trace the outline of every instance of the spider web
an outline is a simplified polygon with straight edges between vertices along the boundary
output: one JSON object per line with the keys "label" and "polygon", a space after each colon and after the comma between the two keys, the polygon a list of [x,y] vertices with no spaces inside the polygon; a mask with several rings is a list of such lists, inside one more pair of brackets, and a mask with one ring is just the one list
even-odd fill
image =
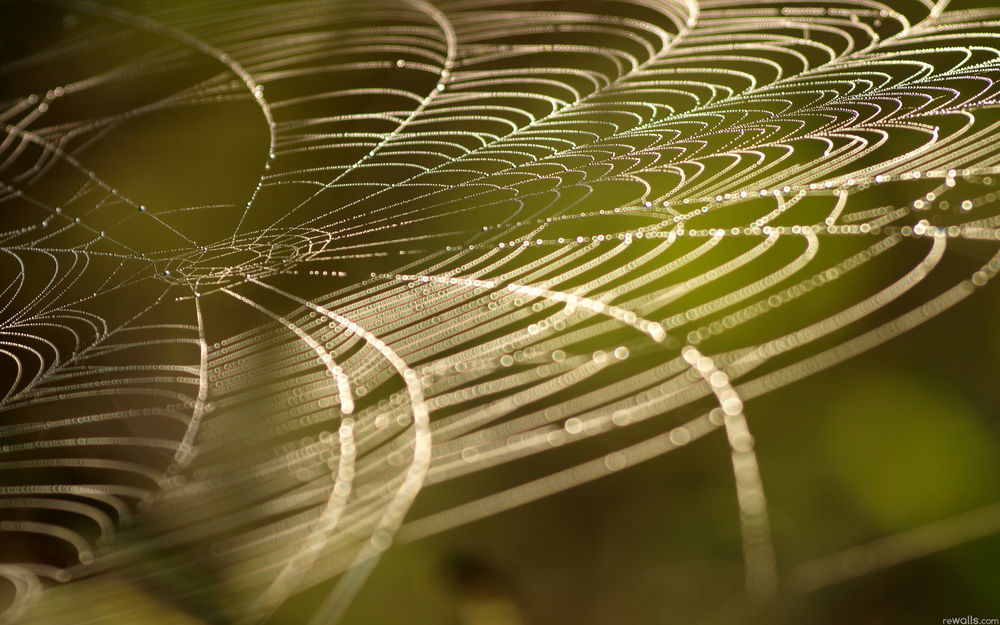
{"label": "spider web", "polygon": [[[291,594],[337,579],[314,623],[335,621],[391,542],[417,539],[595,479],[723,431],[729,444],[742,531],[747,592],[767,596],[779,586],[763,484],[742,403],[870,349],[945,311],[987,284],[1000,267],[997,178],[1000,174],[1000,11],[952,2],[756,2],[644,0],[502,2],[491,0],[262,3],[218,1],[176,6],[56,2],[7,8],[62,31],[50,40],[25,32],[4,50],[0,99],[1,290],[0,525],[8,548],[0,572],[12,590],[6,617],[30,619],[33,603],[57,617],[102,600],[101,579],[121,571],[192,610],[238,622],[265,621]],[[406,515],[421,490],[589,439],[607,440],[602,454],[417,518]],[[882,567],[930,548],[928,537],[873,554]],[[807,569],[807,585],[838,579],[841,564],[831,560]],[[115,618],[133,623],[155,608],[127,606]],[[653,420],[657,435],[633,426]]]}

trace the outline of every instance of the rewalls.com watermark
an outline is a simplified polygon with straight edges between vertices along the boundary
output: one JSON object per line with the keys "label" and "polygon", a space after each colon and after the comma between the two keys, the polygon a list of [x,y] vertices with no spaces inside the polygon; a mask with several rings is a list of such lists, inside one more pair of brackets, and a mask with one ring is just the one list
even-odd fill
{"label": "rewalls.com watermark", "polygon": [[964,616],[962,617],[942,618],[942,625],[1000,625],[1000,618],[982,618],[974,616]]}

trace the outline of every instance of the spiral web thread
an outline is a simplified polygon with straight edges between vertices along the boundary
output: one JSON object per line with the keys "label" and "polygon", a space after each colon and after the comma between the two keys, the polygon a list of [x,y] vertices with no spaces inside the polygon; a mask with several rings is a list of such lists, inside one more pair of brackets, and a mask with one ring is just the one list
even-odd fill
{"label": "spiral web thread", "polygon": [[[782,584],[772,548],[765,492],[743,403],[883,343],[953,306],[989,283],[1000,265],[996,178],[1000,175],[1000,10],[944,2],[762,2],[642,0],[513,3],[490,0],[259,3],[219,1],[139,11],[80,1],[38,4],[34,9],[63,21],[63,36],[2,63],[0,188],[4,225],[0,235],[1,505],[4,541],[29,544],[46,557],[11,559],[0,570],[14,590],[6,617],[30,620],[34,603],[57,615],[102,598],[87,587],[115,571],[168,591],[173,599],[246,623],[264,621],[294,592],[337,579],[314,623],[335,620],[392,540],[414,540],[584,483],[724,431],[729,444],[742,529],[747,592],[767,596]],[[406,515],[420,490],[598,436],[608,440],[605,454],[416,519]],[[875,568],[997,530],[1000,513],[990,507],[862,549]],[[217,184],[191,183],[170,168],[216,154],[229,140],[249,148],[230,154],[239,171]],[[847,577],[841,557],[793,568],[794,582],[809,589]],[[140,129],[155,121],[181,133],[179,155],[151,156]],[[196,186],[199,205],[173,200],[164,188]],[[628,440],[629,427],[652,420],[659,434]],[[116,615],[124,622],[143,618],[134,605]]]}

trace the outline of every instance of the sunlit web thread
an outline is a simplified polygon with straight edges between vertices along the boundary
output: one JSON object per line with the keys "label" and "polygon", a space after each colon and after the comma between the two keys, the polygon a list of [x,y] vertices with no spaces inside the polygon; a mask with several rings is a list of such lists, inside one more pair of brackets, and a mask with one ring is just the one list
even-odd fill
{"label": "sunlit web thread", "polygon": [[[71,544],[76,555],[53,561],[14,562],[2,569],[16,591],[12,615],[40,594],[38,578],[80,579],[46,593],[53,614],[101,599],[99,571],[127,570],[148,554],[148,531],[183,553],[205,551],[225,564],[200,587],[172,587],[170,600],[220,597],[205,608],[257,621],[292,593],[346,573],[352,589],[391,538],[416,491],[414,427],[423,402],[431,447],[424,483],[436,484],[656,418],[664,422],[663,433],[554,474],[406,523],[399,537],[416,538],[568,488],[692,442],[725,425],[710,384],[684,360],[680,345],[694,345],[746,400],[879,344],[966,298],[995,274],[997,146],[997,13],[946,9],[943,3],[805,5],[627,2],[571,10],[464,1],[440,3],[289,4],[215,2],[143,15],[79,4],[96,16],[73,16],[85,32],[3,66],[13,86],[36,68],[68,67],[71,79],[3,102],[6,135],[0,155],[5,211],[3,354],[15,371],[5,392],[4,503],[11,509],[59,511],[50,525],[6,525],[6,533]],[[148,188],[119,189],[129,178],[91,153],[126,137],[130,125],[173,110],[194,121],[210,105],[240,117],[240,131],[262,135],[244,176],[219,199],[163,206]],[[99,88],[168,75],[165,91],[87,116],[74,113],[66,97],[100,98]],[[959,281],[936,271],[954,246],[975,257]],[[23,462],[73,469],[68,482],[34,483]],[[163,574],[209,575],[193,560],[164,564]],[[815,319],[782,312],[819,298],[827,302]],[[233,321],[219,301],[228,299],[261,316]],[[66,59],[94,48],[112,52],[75,68]],[[341,612],[351,592],[334,595],[321,615]],[[678,423],[678,409],[703,406],[702,416]],[[111,537],[142,506],[137,526]],[[146,570],[129,575],[140,584],[161,575]],[[183,145],[208,144],[204,129]],[[338,448],[353,444],[353,462]]]}

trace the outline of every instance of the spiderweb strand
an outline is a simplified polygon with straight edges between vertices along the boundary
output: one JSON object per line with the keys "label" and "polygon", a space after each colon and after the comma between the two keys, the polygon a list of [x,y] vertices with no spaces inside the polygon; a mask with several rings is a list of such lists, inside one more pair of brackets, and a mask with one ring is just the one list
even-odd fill
{"label": "spiderweb strand", "polygon": [[[973,297],[1000,269],[1000,105],[1000,10],[925,0],[803,3],[648,0],[510,3],[501,0],[289,2],[211,0],[145,9],[81,1],[22,4],[62,28],[58,36],[34,38],[0,61],[0,204],[0,534],[22,547],[0,564],[12,600],[2,617],[20,622],[139,622],[158,606],[108,602],[121,580],[207,618],[263,623],[293,594],[326,583],[330,589],[313,622],[335,622],[391,542],[418,539],[608,475],[723,431],[729,441],[748,595],[819,588],[997,531],[992,506],[806,564],[776,562],[765,494],[767,458],[758,457],[742,403],[869,350]],[[412,516],[420,492],[595,438],[606,446],[594,457]]]}

